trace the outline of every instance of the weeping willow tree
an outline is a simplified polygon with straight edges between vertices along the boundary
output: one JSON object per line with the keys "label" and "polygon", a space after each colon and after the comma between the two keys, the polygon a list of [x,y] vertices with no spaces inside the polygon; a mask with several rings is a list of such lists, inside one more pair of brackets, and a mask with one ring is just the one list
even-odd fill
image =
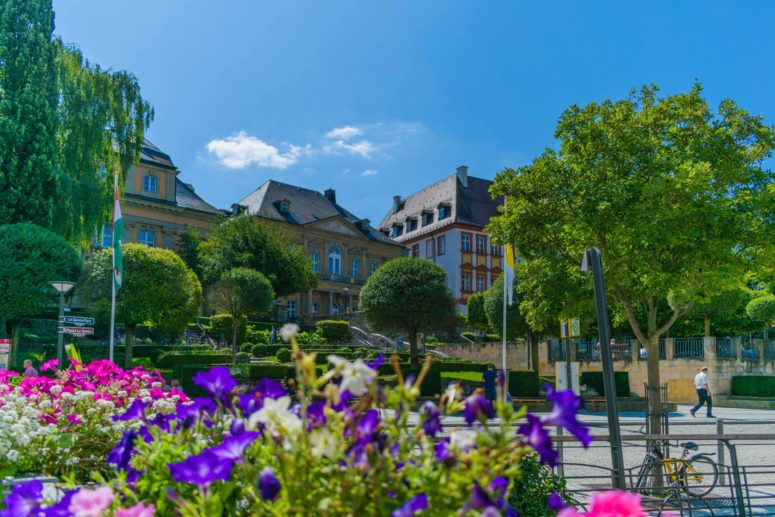
{"label": "weeping willow tree", "polygon": [[132,74],[121,71],[115,72],[88,62],[77,47],[65,44],[54,36],[54,15],[50,0],[5,0],[0,3],[0,193],[0,224],[30,222],[49,228],[82,247],[86,245],[95,229],[107,220],[114,171],[123,174],[138,158],[145,132],[153,117],[153,109],[141,97],[139,84]]}
{"label": "weeping willow tree", "polygon": [[124,71],[113,72],[90,63],[76,47],[66,45],[60,40],[55,40],[59,98],[59,125],[57,133],[58,157],[62,197],[60,204],[62,217],[56,219],[54,229],[75,243],[86,244],[95,229],[109,219],[110,202],[112,198],[113,172],[119,172],[122,178],[130,166],[137,161],[142,144],[144,132],[152,120],[154,110],[141,97],[139,84],[134,76]]}

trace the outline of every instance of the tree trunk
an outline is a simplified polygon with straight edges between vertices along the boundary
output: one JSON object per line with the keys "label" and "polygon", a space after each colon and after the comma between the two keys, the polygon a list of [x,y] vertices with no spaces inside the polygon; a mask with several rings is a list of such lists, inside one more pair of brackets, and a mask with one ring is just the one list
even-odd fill
{"label": "tree trunk", "polygon": [[704,334],[707,338],[711,336],[711,320],[709,315],[705,313],[704,318]]}
{"label": "tree trunk", "polygon": [[416,329],[410,329],[409,335],[412,339],[410,343],[410,366],[412,369],[419,368],[419,331]]}
{"label": "tree trunk", "polygon": [[646,346],[648,351],[647,366],[647,376],[649,389],[646,393],[647,401],[650,401],[652,405],[649,417],[649,428],[651,433],[656,434],[661,433],[661,422],[660,413],[662,404],[661,395],[661,388],[659,346],[659,336],[651,335]]}
{"label": "tree trunk", "polygon": [[7,330],[7,322],[6,318],[0,318],[0,338],[7,338],[8,335]]}
{"label": "tree trunk", "polygon": [[529,334],[528,337],[530,349],[531,366],[532,370],[539,374],[540,374],[539,349],[539,342],[540,336],[536,334]]}
{"label": "tree trunk", "polygon": [[233,326],[232,345],[233,353],[236,354],[237,350],[237,340],[238,322],[237,318],[233,318]]}
{"label": "tree trunk", "polygon": [[132,341],[133,337],[134,325],[125,325],[125,348],[124,369],[132,369]]}

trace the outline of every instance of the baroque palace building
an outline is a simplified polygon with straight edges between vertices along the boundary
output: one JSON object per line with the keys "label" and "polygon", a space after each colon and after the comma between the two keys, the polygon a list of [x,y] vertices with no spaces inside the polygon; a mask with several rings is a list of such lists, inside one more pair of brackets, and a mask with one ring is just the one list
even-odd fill
{"label": "baroque palace building", "polygon": [[455,173],[407,197],[394,196],[393,205],[378,226],[380,232],[407,247],[411,256],[433,261],[447,272],[447,284],[455,299],[458,310],[465,313],[468,298],[472,293],[485,291],[502,271],[502,247],[492,245],[490,236],[484,230],[491,217],[497,214],[497,206],[503,203],[503,198],[492,199],[489,192],[492,181],[469,176],[467,166],[460,166]]}
{"label": "baroque palace building", "polygon": [[[192,185],[185,183],[178,178],[179,171],[168,154],[162,151],[148,140],[144,140],[139,162],[130,169],[125,179],[124,198],[121,205],[125,228],[125,242],[141,243],[149,246],[170,249],[177,249],[177,236],[188,227],[196,228],[205,236],[216,219],[226,215],[225,211],[217,209],[202,199],[195,191]],[[95,247],[109,247],[111,243],[111,225],[103,225],[101,232],[96,232],[94,240]]]}
{"label": "baroque palace building", "polygon": [[318,286],[313,290],[277,300],[277,318],[283,320],[308,320],[351,312],[357,309],[360,291],[369,276],[383,263],[403,254],[404,247],[371,226],[369,220],[359,218],[338,204],[335,191],[329,188],[324,193],[275,181],[269,180],[232,207],[233,215],[245,213],[254,216],[278,229],[293,243],[303,248],[318,279]]}

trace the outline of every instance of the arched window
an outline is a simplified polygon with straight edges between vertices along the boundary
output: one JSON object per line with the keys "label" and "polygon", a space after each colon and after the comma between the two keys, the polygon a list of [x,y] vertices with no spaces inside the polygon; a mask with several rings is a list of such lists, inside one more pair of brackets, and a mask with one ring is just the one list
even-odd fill
{"label": "arched window", "polygon": [[377,267],[377,263],[376,260],[371,260],[369,266],[369,273],[372,274],[376,271]]}
{"label": "arched window", "polygon": [[336,275],[341,275],[341,253],[339,247],[333,247],[329,249],[328,262],[328,273]]}
{"label": "arched window", "polygon": [[311,266],[312,270],[316,273],[320,271],[320,256],[319,252],[315,251],[314,250],[311,254]]}
{"label": "arched window", "polygon": [[359,276],[359,259],[357,258],[352,258],[351,263],[351,277],[356,278]]}

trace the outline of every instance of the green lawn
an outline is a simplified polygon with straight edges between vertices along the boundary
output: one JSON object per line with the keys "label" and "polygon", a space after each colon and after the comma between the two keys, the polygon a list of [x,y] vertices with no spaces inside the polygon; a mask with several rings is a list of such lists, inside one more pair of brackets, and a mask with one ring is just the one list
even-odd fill
{"label": "green lawn", "polygon": [[453,381],[451,380],[460,379],[465,381],[474,382],[483,382],[482,377],[482,372],[470,371],[458,371],[456,372],[442,372],[441,375],[442,380]]}

